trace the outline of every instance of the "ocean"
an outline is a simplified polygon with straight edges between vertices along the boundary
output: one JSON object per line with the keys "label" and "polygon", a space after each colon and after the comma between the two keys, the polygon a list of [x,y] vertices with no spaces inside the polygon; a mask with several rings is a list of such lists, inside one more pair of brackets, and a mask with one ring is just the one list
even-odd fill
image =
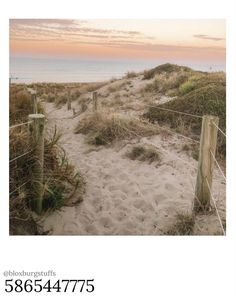
{"label": "ocean", "polygon": [[[51,58],[19,57],[10,57],[10,77],[12,77],[12,82],[17,83],[48,82],[92,82],[105,81],[114,78],[119,78],[125,75],[129,71],[133,71],[138,72],[152,68],[169,61],[151,60],[126,60],[84,59],[60,58]],[[174,61],[169,62],[187,66],[188,66],[196,70],[209,71],[218,71],[222,70],[225,71],[225,64],[209,63],[204,62],[200,63]]]}

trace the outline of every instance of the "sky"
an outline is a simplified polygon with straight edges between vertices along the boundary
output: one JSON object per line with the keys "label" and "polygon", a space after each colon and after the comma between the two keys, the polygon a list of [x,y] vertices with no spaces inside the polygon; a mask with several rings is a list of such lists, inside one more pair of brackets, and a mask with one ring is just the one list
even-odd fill
{"label": "sky", "polygon": [[49,57],[85,58],[94,59],[102,58],[109,59],[152,59],[205,61],[213,61],[224,64],[225,60],[226,29],[224,20],[204,19],[194,20],[178,20],[112,19],[83,20],[61,19],[10,19],[10,52],[11,56]]}

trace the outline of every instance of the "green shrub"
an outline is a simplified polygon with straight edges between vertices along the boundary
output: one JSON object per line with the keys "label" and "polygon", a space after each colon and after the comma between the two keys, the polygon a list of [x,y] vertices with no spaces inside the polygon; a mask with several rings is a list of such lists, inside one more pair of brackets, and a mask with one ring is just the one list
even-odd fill
{"label": "green shrub", "polygon": [[175,90],[179,88],[179,86],[185,82],[188,78],[188,74],[182,71],[178,72],[176,72],[168,74],[165,73],[159,74],[155,76],[155,80],[151,84],[147,84],[145,88],[143,89],[147,92],[157,92],[165,94],[171,90],[175,89]]}
{"label": "green shrub", "polygon": [[195,87],[195,83],[193,81],[189,80],[184,83],[180,85],[179,90],[181,95],[187,94],[188,93],[194,89]]}
{"label": "green shrub", "polygon": [[[225,132],[226,128],[226,88],[225,73],[220,72],[218,73],[209,73],[194,79],[195,86],[193,90],[180,97],[166,103],[157,106],[178,111],[200,116],[207,115],[214,115],[219,117],[220,119],[219,127]],[[178,129],[182,126],[187,131],[199,136],[201,131],[201,119],[178,114],[168,111],[161,110],[152,106],[148,110],[143,116],[153,122],[157,122],[161,124],[167,124],[174,128]],[[226,141],[225,137],[219,133],[218,136],[217,146],[220,153],[225,156],[226,149],[225,145]]]}

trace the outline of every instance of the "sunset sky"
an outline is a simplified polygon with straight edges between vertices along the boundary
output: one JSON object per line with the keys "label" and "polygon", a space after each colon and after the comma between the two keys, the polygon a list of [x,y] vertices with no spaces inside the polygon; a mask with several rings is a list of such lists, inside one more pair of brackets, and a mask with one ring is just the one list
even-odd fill
{"label": "sunset sky", "polygon": [[135,58],[146,59],[168,59],[201,61],[208,60],[208,61],[225,62],[225,20],[130,20],[120,19],[114,20],[110,19],[84,20],[54,19],[12,19],[10,22],[10,52],[12,56],[28,56],[37,57],[41,56],[54,57],[98,58],[131,59]]}

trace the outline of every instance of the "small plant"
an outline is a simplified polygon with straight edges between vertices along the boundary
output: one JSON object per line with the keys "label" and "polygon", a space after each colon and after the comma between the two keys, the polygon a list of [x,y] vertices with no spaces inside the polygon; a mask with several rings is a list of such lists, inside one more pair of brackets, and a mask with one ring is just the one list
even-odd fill
{"label": "small plant", "polygon": [[155,75],[160,74],[169,74],[173,73],[182,72],[187,73],[193,71],[189,68],[184,66],[179,66],[174,64],[166,63],[167,64],[163,64],[159,66],[157,66],[157,67],[147,71],[144,71],[144,75],[143,79],[150,79],[154,78]]}
{"label": "small plant", "polygon": [[190,92],[195,88],[195,84],[194,81],[190,80],[189,80],[184,83],[180,85],[179,90],[181,95],[184,95]]}
{"label": "small plant", "polygon": [[138,74],[133,71],[129,72],[128,71],[125,77],[128,78],[134,78],[138,76]]}
{"label": "small plant", "polygon": [[[197,74],[193,79],[195,86],[195,88],[184,95],[179,96],[171,101],[165,103],[157,106],[194,115],[202,116],[207,114],[217,116],[220,118],[220,123],[219,127],[224,131],[226,130],[226,77],[225,73],[219,72],[214,73]],[[177,131],[188,135],[189,133],[199,137],[201,130],[201,119],[196,117],[181,115],[168,111],[157,109],[154,104],[143,116],[151,121],[149,122],[156,122],[169,125]],[[226,141],[224,135],[218,134],[217,148],[219,153],[224,157],[226,152]]]}
{"label": "small plant", "polygon": [[99,113],[95,113],[83,118],[75,129],[75,133],[79,133],[88,134],[89,144],[101,145],[110,144],[116,140],[129,139],[136,137],[148,136],[160,133],[159,132],[159,129],[155,126],[151,124],[146,121],[141,121],[137,119],[132,119],[120,116],[116,114]]}
{"label": "small plant", "polygon": [[[85,182],[83,177],[80,173],[76,173],[73,168],[68,162],[64,150],[58,144],[60,136],[55,129],[51,136],[47,135],[44,144],[44,174],[45,178],[44,185],[44,199],[43,204],[44,210],[52,209],[57,209],[63,205],[69,205],[81,201],[85,188]],[[34,161],[32,154],[30,153],[23,157],[18,159],[10,163],[10,227],[10,234],[38,234],[37,225],[30,210],[33,178],[32,180],[32,168]],[[28,116],[32,111],[30,96],[25,93],[23,88],[15,87],[11,86],[10,93],[10,125],[17,123],[28,121]],[[24,126],[10,130],[10,160],[30,150],[29,142],[27,134],[27,126]],[[44,111],[39,103],[39,113]]]}
{"label": "small plant", "polygon": [[178,72],[174,72],[169,74],[165,73],[161,73],[156,75],[154,81],[146,86],[144,89],[147,92],[153,92],[153,91],[165,94],[167,92],[169,92],[174,89],[176,93],[176,89],[188,79],[188,74],[182,71]]}
{"label": "small plant", "polygon": [[164,234],[169,235],[192,235],[193,233],[195,222],[194,216],[192,214],[184,213],[178,213],[176,216],[176,220],[174,224],[166,231],[165,230]]}
{"label": "small plant", "polygon": [[127,153],[127,155],[130,159],[135,160],[143,161],[147,161],[150,163],[154,162],[155,161],[160,161],[160,155],[158,151],[152,147],[138,146],[136,146],[132,148],[132,150]]}

